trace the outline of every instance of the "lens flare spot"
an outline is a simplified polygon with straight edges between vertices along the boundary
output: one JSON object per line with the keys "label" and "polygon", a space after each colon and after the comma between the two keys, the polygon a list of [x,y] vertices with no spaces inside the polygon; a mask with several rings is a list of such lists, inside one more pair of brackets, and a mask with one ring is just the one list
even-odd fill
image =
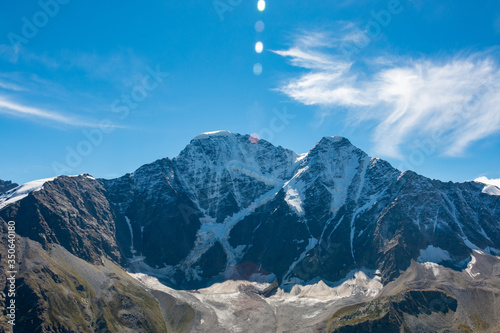
{"label": "lens flare spot", "polygon": [[262,12],[263,11],[264,11],[266,6],[266,2],[263,0],[259,0],[257,4],[257,6],[258,10]]}
{"label": "lens flare spot", "polygon": [[262,74],[262,69],[263,71],[262,65],[260,63],[256,63],[255,65],[254,63],[253,69],[253,73],[258,76]]}
{"label": "lens flare spot", "polygon": [[260,33],[261,32],[263,32],[265,28],[265,25],[263,21],[261,20],[260,20],[255,23],[255,30]]}
{"label": "lens flare spot", "polygon": [[255,45],[255,50],[257,53],[261,53],[262,52],[264,47],[262,42],[258,41]]}

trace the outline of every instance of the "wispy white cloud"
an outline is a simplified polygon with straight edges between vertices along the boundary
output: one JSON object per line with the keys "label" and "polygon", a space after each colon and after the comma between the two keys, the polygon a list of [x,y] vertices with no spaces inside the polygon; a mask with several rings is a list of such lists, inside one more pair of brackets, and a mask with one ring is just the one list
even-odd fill
{"label": "wispy white cloud", "polygon": [[14,116],[24,118],[30,120],[45,120],[50,122],[51,124],[66,125],[77,127],[98,127],[100,124],[87,121],[75,116],[62,114],[62,113],[51,111],[35,107],[25,105],[11,101],[0,95],[0,113],[8,114]]}
{"label": "wispy white cloud", "polygon": [[0,81],[0,88],[10,91],[17,91],[17,92],[26,90],[25,88],[20,86],[15,83],[7,81],[1,80]]}
{"label": "wispy white cloud", "polygon": [[[17,53],[10,47],[0,44],[0,57],[17,65],[14,71],[0,72],[0,114],[6,114],[31,120],[44,120],[45,124],[53,124],[82,127],[98,127],[98,123],[88,119],[94,118],[97,113],[109,111],[109,102],[87,87],[92,87],[93,82],[106,83],[108,92],[116,91],[118,97],[124,92],[130,91],[130,88],[142,83],[146,66],[144,62],[130,50],[119,51],[108,55],[101,55],[93,53],[77,53],[66,51],[61,51],[57,54],[37,54],[23,48]],[[25,65],[35,64],[43,66],[49,73],[43,78],[36,74],[26,71],[18,71]],[[81,89],[72,85],[71,78],[76,74],[84,81],[91,83],[87,85],[80,85]],[[57,112],[53,110],[66,110],[66,105],[71,105],[71,112]],[[57,77],[56,82],[49,77]],[[118,125],[114,127],[124,128]]]}
{"label": "wispy white cloud", "polygon": [[[292,65],[306,69],[306,72],[283,83],[280,90],[295,100],[307,105],[317,105],[335,112],[336,109],[341,108],[360,121],[375,120],[377,124],[372,134],[377,154],[400,158],[400,146],[416,138],[433,138],[446,155],[460,155],[473,143],[490,135],[500,132],[500,66],[492,57],[485,54],[460,55],[446,59],[404,59],[390,56],[367,58],[361,63],[353,61],[336,52],[338,43],[342,38],[317,33],[297,37],[295,44],[287,50],[274,51],[279,55],[289,58]],[[352,34],[345,38],[356,38]]]}
{"label": "wispy white cloud", "polygon": [[78,72],[91,80],[96,80],[110,83],[120,88],[134,86],[138,81],[142,79],[142,74],[146,65],[146,60],[136,54],[130,49],[119,50],[108,54],[100,54],[93,52],[75,52],[67,50],[62,50],[52,54],[46,53],[36,53],[27,48],[21,47],[17,53],[10,45],[0,44],[0,58],[16,65],[25,64],[37,64],[42,66],[51,71],[66,72]]}

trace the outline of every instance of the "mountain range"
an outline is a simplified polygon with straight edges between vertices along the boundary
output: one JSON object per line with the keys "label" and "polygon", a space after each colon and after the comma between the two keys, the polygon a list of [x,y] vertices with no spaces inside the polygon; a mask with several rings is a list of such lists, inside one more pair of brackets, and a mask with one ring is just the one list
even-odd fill
{"label": "mountain range", "polygon": [[[491,331],[500,330],[500,183],[483,178],[463,183],[444,182],[393,168],[387,161],[371,157],[342,137],[323,137],[309,152],[302,154],[247,136],[218,130],[196,136],[177,157],[161,159],[116,179],[96,179],[89,175],[63,176],[35,181],[20,185],[0,181],[0,220],[4,234],[0,255],[3,262],[7,251],[7,221],[15,221],[19,245],[18,299],[22,299],[16,329],[33,332],[140,332],[252,332],[382,332]],[[245,327],[246,320],[256,323]]]}

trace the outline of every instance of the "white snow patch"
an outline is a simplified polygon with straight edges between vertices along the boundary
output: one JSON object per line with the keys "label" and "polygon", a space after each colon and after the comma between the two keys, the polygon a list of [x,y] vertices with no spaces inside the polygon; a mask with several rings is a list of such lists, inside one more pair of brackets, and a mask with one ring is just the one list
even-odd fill
{"label": "white snow patch", "polygon": [[53,181],[56,177],[48,178],[33,181],[26,183],[8,191],[0,196],[0,209],[1,209],[26,197],[31,193],[37,191],[41,190],[46,182]]}
{"label": "white snow patch", "polygon": [[474,182],[483,184],[487,185],[483,188],[482,193],[483,193],[496,196],[500,196],[500,179],[487,179],[489,178],[483,176],[475,179]]}
{"label": "white snow patch", "polygon": [[220,131],[205,132],[196,136],[193,140],[197,140],[204,139],[215,136],[232,136],[232,133],[228,131],[224,130],[218,130]]}
{"label": "white snow patch", "polygon": [[401,172],[397,179],[398,182],[408,171],[404,171],[402,172]]}
{"label": "white snow patch", "polygon": [[438,247],[434,247],[433,245],[429,245],[425,250],[421,249],[420,252],[420,256],[416,259],[420,263],[425,263],[427,262],[434,263],[438,264],[444,261],[448,261],[452,259],[451,258],[449,252]]}
{"label": "white snow patch", "polygon": [[432,270],[434,276],[438,276],[440,274],[439,265],[433,262],[425,262],[421,264],[426,268]]}
{"label": "white snow patch", "polygon": [[298,180],[300,176],[310,168],[307,165],[306,167],[299,169],[292,178],[283,185],[283,189],[284,189],[286,193],[285,200],[290,207],[300,216],[303,216],[304,212],[302,205],[303,201],[301,194],[305,191],[305,185],[302,180]]}
{"label": "white snow patch", "polygon": [[350,272],[342,283],[335,287],[331,287],[321,280],[314,284],[302,286],[297,284],[292,287],[289,293],[287,293],[282,290],[278,293],[269,299],[282,299],[289,302],[294,302],[301,299],[306,299],[320,301],[336,300],[356,295],[363,295],[369,297],[373,297],[377,296],[383,287],[380,276],[375,274],[372,279],[362,270]]}
{"label": "white snow patch", "polygon": [[198,292],[202,294],[212,294],[210,295],[219,294],[232,294],[240,292],[243,287],[251,286],[257,289],[262,290],[269,286],[269,283],[259,283],[247,281],[235,280],[228,280],[221,283],[216,283],[207,288],[199,289],[198,288]]}
{"label": "white snow patch", "polygon": [[126,216],[125,215],[125,219],[129,228],[131,239],[130,251],[134,256],[136,252],[133,245],[133,231],[130,219]]}
{"label": "white snow patch", "polygon": [[299,216],[301,216],[305,213],[302,207],[302,200],[299,193],[296,189],[291,188],[287,188],[285,200],[288,204],[288,205],[294,209]]}
{"label": "white snow patch", "polygon": [[474,278],[480,274],[479,272],[473,273],[472,270],[473,269],[476,262],[476,260],[475,256],[471,255],[471,260],[468,264],[466,269],[464,270],[472,277],[470,278]]}
{"label": "white snow patch", "polygon": [[482,193],[483,193],[495,196],[500,196],[500,188],[496,186],[492,185],[488,185],[483,188]]}
{"label": "white snow patch", "polygon": [[312,313],[303,315],[303,318],[306,319],[310,319],[315,317],[321,313],[322,312],[321,308],[320,310],[318,310]]}
{"label": "white snow patch", "polygon": [[308,153],[303,153],[298,156],[295,161],[296,164],[300,163],[303,160],[307,157],[309,153],[307,152]]}

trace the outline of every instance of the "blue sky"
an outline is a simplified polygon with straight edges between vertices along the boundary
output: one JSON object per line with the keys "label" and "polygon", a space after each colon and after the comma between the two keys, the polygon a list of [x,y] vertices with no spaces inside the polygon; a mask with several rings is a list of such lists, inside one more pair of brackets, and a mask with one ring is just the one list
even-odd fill
{"label": "blue sky", "polygon": [[[7,3],[0,15],[0,178],[20,182],[63,174],[89,173],[97,177],[117,177],[159,158],[176,156],[194,136],[203,132],[224,129],[237,133],[258,133],[262,138],[300,153],[308,151],[322,136],[343,135],[371,155],[383,158],[402,170],[411,169],[431,178],[456,181],[472,180],[480,176],[500,179],[500,53],[500,4],[496,1],[380,1],[268,0],[263,11],[258,11],[257,0],[155,1],[139,4],[120,1],[87,2],[75,0]],[[261,41],[264,47],[261,53],[255,52],[255,43]],[[263,72],[254,71],[255,64],[260,64]]]}

